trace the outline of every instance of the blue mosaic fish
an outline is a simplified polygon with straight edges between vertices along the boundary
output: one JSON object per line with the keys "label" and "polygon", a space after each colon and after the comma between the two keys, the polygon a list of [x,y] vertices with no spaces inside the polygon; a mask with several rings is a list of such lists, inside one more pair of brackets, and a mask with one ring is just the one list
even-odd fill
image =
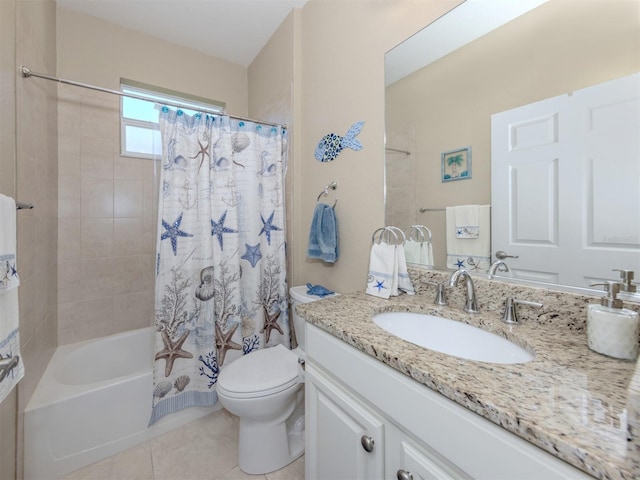
{"label": "blue mosaic fish", "polygon": [[315,151],[315,158],[322,162],[328,162],[334,160],[343,149],[348,148],[358,151],[362,149],[363,147],[360,141],[355,138],[360,132],[364,124],[364,121],[360,121],[353,124],[344,137],[339,136],[333,133],[324,136],[320,141]]}

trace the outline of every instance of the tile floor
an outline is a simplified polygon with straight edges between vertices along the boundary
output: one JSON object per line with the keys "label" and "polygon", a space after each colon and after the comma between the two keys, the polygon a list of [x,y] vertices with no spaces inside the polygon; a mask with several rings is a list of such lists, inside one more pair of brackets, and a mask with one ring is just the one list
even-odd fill
{"label": "tile floor", "polygon": [[237,463],[238,419],[223,409],[218,411],[149,441],[65,476],[63,480],[240,480],[248,479],[265,480],[304,480],[304,456],[281,470],[264,475],[247,475],[240,470]]}

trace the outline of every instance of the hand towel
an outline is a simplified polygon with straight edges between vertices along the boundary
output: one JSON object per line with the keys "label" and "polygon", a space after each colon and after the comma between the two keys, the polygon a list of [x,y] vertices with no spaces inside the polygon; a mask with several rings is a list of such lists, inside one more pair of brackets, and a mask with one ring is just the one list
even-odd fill
{"label": "hand towel", "polygon": [[393,284],[395,279],[395,287],[397,296],[397,267],[396,246],[380,242],[382,243],[374,243],[371,248],[367,285],[365,293],[382,298],[388,299],[391,295],[394,288]]}
{"label": "hand towel", "polygon": [[[20,281],[9,279],[17,269],[15,256],[16,250],[16,206],[13,199],[0,194],[0,257],[5,258],[2,264],[5,271],[1,272],[5,283],[5,288],[0,291],[0,355],[1,359],[18,358],[18,362],[0,383],[0,402],[7,396],[24,375],[24,367],[20,352],[18,294],[17,286]],[[9,263],[11,267],[9,272],[6,271],[6,259],[11,259]],[[2,362],[3,366],[7,362]]]}
{"label": "hand towel", "polygon": [[404,246],[406,262],[426,266],[433,266],[433,250],[431,242],[427,241],[423,241],[419,242],[412,239],[407,239]]}
{"label": "hand towel", "polygon": [[405,241],[404,247],[406,262],[416,264],[421,264],[421,260],[423,255],[422,251],[424,242],[419,242],[409,238]]}
{"label": "hand towel", "polygon": [[463,206],[449,207],[453,209],[455,217],[455,232],[456,238],[476,239],[479,238],[480,230],[479,224],[480,210],[480,205],[461,205]]}
{"label": "hand towel", "polygon": [[404,248],[399,247],[394,250],[396,250],[396,255],[397,275],[398,279],[397,284],[397,290],[396,295],[401,291],[413,296],[415,292],[407,270],[406,260]]}
{"label": "hand towel", "polygon": [[318,203],[315,207],[309,234],[308,249],[307,257],[314,258],[319,258],[328,263],[335,263],[339,256],[338,243],[338,224],[333,207],[323,203]]}
{"label": "hand towel", "polygon": [[461,238],[456,235],[459,224],[457,220],[457,215],[459,207],[446,207],[446,232],[447,254],[447,267],[455,269],[460,268],[473,269],[483,271],[487,271],[490,265],[490,205],[468,206],[471,207],[477,207],[478,217],[478,238]]}

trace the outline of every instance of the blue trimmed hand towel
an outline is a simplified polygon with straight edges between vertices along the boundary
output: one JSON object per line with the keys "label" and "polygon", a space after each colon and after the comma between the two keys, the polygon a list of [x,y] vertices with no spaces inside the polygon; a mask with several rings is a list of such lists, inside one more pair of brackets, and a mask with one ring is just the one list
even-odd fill
{"label": "blue trimmed hand towel", "polygon": [[365,293],[382,298],[388,299],[391,296],[398,296],[401,291],[411,295],[416,294],[408,274],[403,246],[392,245],[384,243],[374,243],[371,248],[370,257],[369,269]]}
{"label": "blue trimmed hand towel", "polygon": [[[455,269],[462,268],[474,268],[481,271],[487,271],[490,264],[490,228],[491,224],[490,211],[490,205],[467,205],[469,206],[446,207],[446,234],[447,256],[447,268]],[[465,233],[461,227],[464,223],[468,227],[473,227],[468,223],[478,223],[476,229],[472,229]],[[475,239],[470,233],[475,230],[479,233]],[[459,216],[464,220],[458,220]]]}
{"label": "blue trimmed hand towel", "polygon": [[324,203],[318,203],[315,208],[309,233],[308,250],[307,257],[314,258],[318,258],[328,263],[335,263],[339,257],[338,242],[338,224],[334,208]]}
{"label": "blue trimmed hand towel", "polygon": [[397,296],[397,277],[396,246],[384,243],[374,243],[371,248],[370,256],[369,269],[365,293],[382,298],[388,299],[395,290]]}
{"label": "blue trimmed hand towel", "polygon": [[[0,291],[0,360],[3,360],[1,369],[12,368],[0,384],[0,402],[7,396],[24,375],[24,366],[20,350],[19,325],[19,309],[18,288],[19,282],[16,263],[16,206],[13,199],[0,194],[0,260],[0,283],[2,287]],[[14,359],[12,363],[9,358]]]}

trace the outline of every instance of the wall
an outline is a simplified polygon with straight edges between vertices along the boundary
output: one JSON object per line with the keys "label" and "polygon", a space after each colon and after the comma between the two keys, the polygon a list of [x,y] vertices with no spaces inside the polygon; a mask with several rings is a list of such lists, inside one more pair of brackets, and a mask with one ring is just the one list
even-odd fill
{"label": "wall", "polygon": [[11,0],[0,2],[1,45],[0,50],[1,80],[0,89],[0,103],[3,113],[0,128],[0,192],[12,196],[20,201],[34,203],[34,210],[18,212],[18,237],[17,254],[21,285],[19,289],[21,352],[25,366],[25,376],[18,386],[0,406],[0,478],[22,477],[23,412],[57,344],[57,316],[56,312],[57,272],[56,256],[57,242],[57,98],[55,85],[23,79],[17,75],[18,65],[28,65],[35,71],[51,74],[56,74],[55,3],[50,0]]}
{"label": "wall", "polygon": [[58,69],[60,77],[118,90],[121,77],[207,98],[218,99],[227,103],[227,113],[244,116],[248,113],[247,74],[245,67],[199,53],[193,50],[160,40],[152,36],[130,30],[85,14],[58,7]]}
{"label": "wall", "polygon": [[[444,212],[417,214],[417,207],[438,208],[469,203],[491,203],[491,184],[490,117],[495,113],[640,71],[639,4],[634,0],[618,0],[610,2],[587,2],[578,8],[575,2],[566,0],[552,0],[533,11],[388,87],[387,92],[387,136],[389,144],[413,151],[409,158],[396,154],[388,156],[393,171],[415,159],[417,166],[412,172],[412,183],[388,188],[399,193],[403,187],[416,191],[417,203],[411,211],[405,210],[411,222],[420,222],[430,227],[434,235],[434,253],[437,267],[445,264]],[[442,184],[440,152],[472,145],[472,179]],[[406,226],[410,224],[398,212],[408,201],[389,198],[389,208],[397,210],[388,223]],[[404,136],[415,130],[414,140],[403,145]]]}
{"label": "wall", "polygon": [[[64,344],[151,325],[154,315],[154,263],[159,172],[155,160],[120,157],[119,97],[63,84],[60,88],[59,119],[60,194],[59,207],[59,343]],[[230,113],[245,116],[247,112],[247,73],[245,68],[123,28],[96,18],[58,7],[58,77],[118,90],[120,77],[225,102]]]}
{"label": "wall", "polygon": [[[294,264],[293,283],[320,283],[338,291],[347,292],[364,289],[367,275],[371,235],[374,230],[384,224],[384,53],[456,5],[460,1],[344,1],[340,2],[312,0],[302,10],[299,60],[301,64],[300,99],[301,113],[294,121],[301,142],[299,155],[295,160],[294,204],[293,221],[296,226],[293,243],[298,247],[292,257]],[[306,250],[308,231],[317,196],[326,184],[334,180],[339,182],[336,211],[339,224],[340,258],[334,266],[306,258]],[[313,158],[314,150],[320,138],[331,132],[343,136],[351,125],[360,119],[366,122],[358,138],[364,146],[362,151],[345,150],[331,163],[320,163]]]}

